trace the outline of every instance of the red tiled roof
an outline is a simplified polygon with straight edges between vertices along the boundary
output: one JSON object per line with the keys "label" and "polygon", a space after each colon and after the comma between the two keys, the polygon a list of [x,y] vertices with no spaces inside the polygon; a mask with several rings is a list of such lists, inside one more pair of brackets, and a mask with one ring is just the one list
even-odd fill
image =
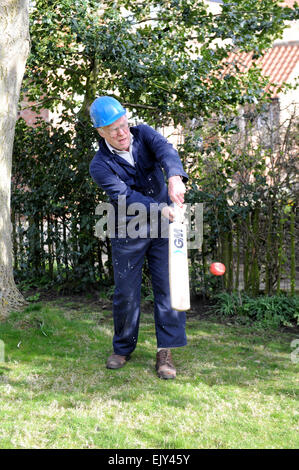
{"label": "red tiled roof", "polygon": [[[273,97],[277,96],[277,92],[279,87],[283,82],[287,82],[291,74],[294,70],[299,60],[299,41],[276,44],[262,56],[255,60],[255,64],[261,66],[263,75],[268,77],[272,86],[270,86]],[[229,57],[228,64],[237,63],[239,69],[242,73],[248,71],[253,62],[252,60],[253,52],[249,53],[232,53]]]}

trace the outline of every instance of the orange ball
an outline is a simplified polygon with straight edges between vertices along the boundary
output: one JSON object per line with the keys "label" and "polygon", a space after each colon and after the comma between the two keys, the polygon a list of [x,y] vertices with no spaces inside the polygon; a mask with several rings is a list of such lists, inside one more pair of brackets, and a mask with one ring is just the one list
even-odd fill
{"label": "orange ball", "polygon": [[225,273],[226,269],[224,264],[219,262],[215,262],[211,264],[209,269],[212,274],[217,276],[221,276]]}

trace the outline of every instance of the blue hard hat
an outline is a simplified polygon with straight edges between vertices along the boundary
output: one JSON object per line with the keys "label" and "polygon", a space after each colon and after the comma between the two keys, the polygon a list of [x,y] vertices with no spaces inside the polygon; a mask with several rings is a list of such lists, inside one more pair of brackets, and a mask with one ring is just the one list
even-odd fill
{"label": "blue hard hat", "polygon": [[90,113],[91,119],[95,128],[108,126],[124,115],[125,115],[126,111],[123,107],[115,98],[107,96],[102,96],[95,99],[90,108]]}

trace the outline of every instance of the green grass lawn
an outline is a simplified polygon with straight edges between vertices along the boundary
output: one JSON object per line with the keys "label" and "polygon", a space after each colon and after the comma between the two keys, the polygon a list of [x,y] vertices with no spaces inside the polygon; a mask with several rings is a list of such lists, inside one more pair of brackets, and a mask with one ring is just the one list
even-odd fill
{"label": "green grass lawn", "polygon": [[0,448],[95,448],[120,449],[281,448],[299,448],[298,364],[291,360],[291,342],[297,334],[278,331],[262,331],[250,326],[220,323],[216,318],[201,319],[197,316],[189,317],[187,324],[188,346],[172,351],[177,370],[177,379],[171,382],[158,379],[155,372],[156,345],[152,315],[143,313],[138,346],[131,359],[123,369],[113,371],[105,368],[106,357],[111,351],[113,328],[111,312],[95,305],[83,305],[65,300],[31,304],[23,313],[13,314],[7,321],[0,323],[0,338],[4,343],[4,362],[0,363]]}

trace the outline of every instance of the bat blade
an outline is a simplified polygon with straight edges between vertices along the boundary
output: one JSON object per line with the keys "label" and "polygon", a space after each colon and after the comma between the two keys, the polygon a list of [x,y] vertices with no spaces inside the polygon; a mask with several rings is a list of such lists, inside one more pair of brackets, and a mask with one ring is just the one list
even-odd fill
{"label": "bat blade", "polygon": [[189,275],[188,263],[187,244],[187,229],[185,224],[175,221],[169,224],[169,281],[170,287],[171,307],[178,311],[190,310],[190,298]]}

